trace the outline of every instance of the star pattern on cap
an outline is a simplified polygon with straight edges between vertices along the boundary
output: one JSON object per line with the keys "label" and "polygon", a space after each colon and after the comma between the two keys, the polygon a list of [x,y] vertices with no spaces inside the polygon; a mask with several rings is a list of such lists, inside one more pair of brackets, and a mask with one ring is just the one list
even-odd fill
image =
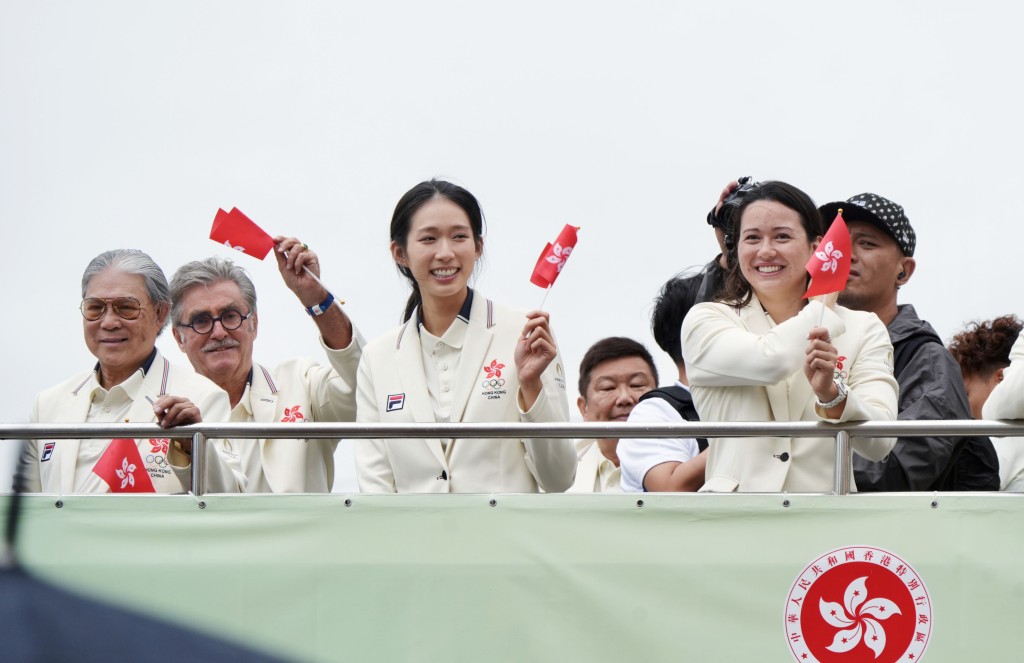
{"label": "star pattern on cap", "polygon": [[905,214],[902,206],[881,196],[871,193],[862,193],[848,199],[847,203],[855,205],[869,212],[895,239],[905,255],[912,256],[916,247],[916,234]]}

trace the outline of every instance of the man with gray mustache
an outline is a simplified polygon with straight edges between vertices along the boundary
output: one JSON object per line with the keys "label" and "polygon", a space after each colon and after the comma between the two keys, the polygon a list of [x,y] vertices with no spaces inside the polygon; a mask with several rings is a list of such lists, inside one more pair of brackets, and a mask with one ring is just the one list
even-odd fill
{"label": "man with gray mustache", "polygon": [[[291,359],[272,369],[253,362],[253,347],[258,329],[255,288],[245,271],[229,260],[215,257],[182,265],[171,280],[172,314],[176,340],[196,371],[227,391],[232,408],[229,422],[258,422],[355,421],[355,378],[364,342],[341,307],[319,281],[318,256],[296,238],[275,237],[274,253],[281,275],[316,324],[330,366],[323,366],[311,359]],[[256,440],[217,440],[216,445],[232,466],[246,492],[316,493],[330,492],[334,479],[334,453],[339,440],[264,439]]]}

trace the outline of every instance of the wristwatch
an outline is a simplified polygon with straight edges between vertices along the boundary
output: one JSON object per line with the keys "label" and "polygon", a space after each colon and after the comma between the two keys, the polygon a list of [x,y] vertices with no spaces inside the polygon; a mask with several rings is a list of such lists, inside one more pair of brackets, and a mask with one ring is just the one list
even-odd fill
{"label": "wristwatch", "polygon": [[837,396],[832,400],[826,403],[819,400],[816,401],[816,405],[823,410],[828,410],[840,404],[847,398],[848,390],[842,381],[838,379],[834,379],[834,383],[838,390]]}

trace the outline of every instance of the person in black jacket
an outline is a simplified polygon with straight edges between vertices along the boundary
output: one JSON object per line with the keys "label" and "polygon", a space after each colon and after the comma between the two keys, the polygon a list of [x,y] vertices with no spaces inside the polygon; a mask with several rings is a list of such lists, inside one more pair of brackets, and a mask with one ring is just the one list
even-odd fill
{"label": "person in black jacket", "polygon": [[[887,327],[894,350],[894,375],[900,386],[898,419],[903,420],[961,420],[970,418],[970,410],[959,367],[931,325],[919,318],[913,305],[897,305],[897,292],[909,281],[915,269],[916,234],[900,205],[873,193],[862,193],[842,202],[830,203],[819,208],[827,225],[832,223],[840,207],[851,234],[852,248],[850,279],[839,298],[839,304],[855,310],[874,312]],[[886,459],[877,462],[854,456],[855,481],[858,491],[997,490],[999,485],[998,462],[991,442],[986,438],[964,438],[952,436],[901,437]]]}

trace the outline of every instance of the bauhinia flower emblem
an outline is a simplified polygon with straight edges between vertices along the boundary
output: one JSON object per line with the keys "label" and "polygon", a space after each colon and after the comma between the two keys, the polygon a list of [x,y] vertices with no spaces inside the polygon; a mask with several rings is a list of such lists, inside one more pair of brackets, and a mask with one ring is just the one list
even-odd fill
{"label": "bauhinia flower emblem", "polygon": [[150,453],[167,455],[170,440],[167,438],[153,438],[149,440],[151,446]]}
{"label": "bauhinia flower emblem", "polygon": [[821,272],[830,271],[834,274],[838,268],[838,260],[843,257],[843,253],[834,247],[833,243],[830,239],[821,250],[815,252],[815,257],[822,261]]}
{"label": "bauhinia flower emblem", "polygon": [[505,364],[500,364],[495,358],[489,365],[484,366],[484,370],[487,378],[501,378],[501,369],[505,368]]}
{"label": "bauhinia flower emblem", "polygon": [[557,241],[552,248],[551,254],[546,256],[546,260],[550,263],[557,265],[557,271],[560,272],[573,249],[573,247],[562,247]]}
{"label": "bauhinia flower emblem", "polygon": [[837,632],[831,645],[826,649],[838,653],[845,653],[857,646],[861,641],[874,652],[876,658],[884,651],[886,643],[886,633],[879,620],[885,620],[893,615],[902,613],[893,601],[883,598],[868,599],[866,584],[867,577],[862,577],[852,581],[845,591],[843,605],[821,599],[819,607],[822,618],[830,625],[841,630]]}
{"label": "bauhinia flower emblem", "polygon": [[120,488],[123,490],[128,485],[134,487],[135,483],[135,478],[133,474],[136,469],[136,465],[128,461],[126,456],[122,461],[122,465],[120,469],[115,469],[117,477],[122,480]]}
{"label": "bauhinia flower emblem", "polygon": [[286,407],[284,411],[284,415],[281,421],[282,423],[295,422],[306,419],[300,410],[301,406],[297,404],[290,408]]}

